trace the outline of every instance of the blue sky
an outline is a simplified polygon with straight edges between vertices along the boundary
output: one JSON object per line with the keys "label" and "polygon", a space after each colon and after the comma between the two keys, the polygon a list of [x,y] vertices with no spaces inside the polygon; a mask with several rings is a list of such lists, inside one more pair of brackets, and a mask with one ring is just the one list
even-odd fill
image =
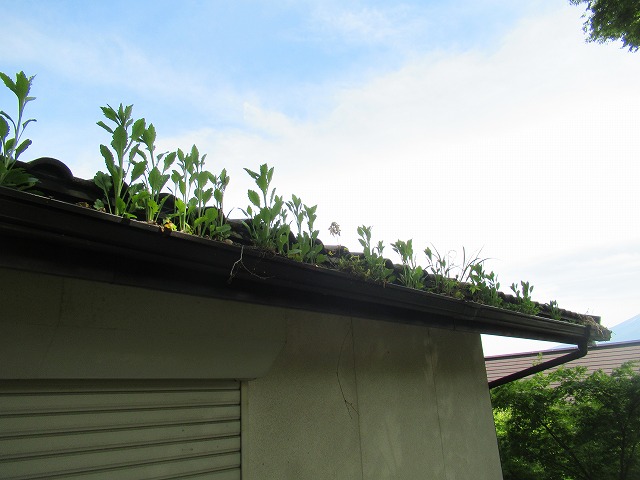
{"label": "blue sky", "polygon": [[[633,86],[640,80],[640,57],[612,45],[585,44],[580,9],[559,0],[519,2],[497,0],[412,2],[284,1],[247,2],[165,1],[109,2],[22,0],[3,13],[0,72],[36,74],[28,114],[38,120],[25,134],[35,142],[22,159],[52,156],[66,162],[77,177],[89,178],[103,167],[98,145],[109,141],[97,125],[101,105],[134,104],[134,115],[155,123],[161,150],[186,149],[194,143],[207,154],[212,172],[226,167],[232,177],[225,204],[235,206],[234,217],[247,205],[246,192],[251,183],[242,169],[266,162],[276,167],[275,186],[286,197],[295,194],[318,208],[321,233],[335,220],[343,226],[342,243],[357,249],[356,226],[373,225],[373,237],[389,243],[411,237],[419,252],[433,243],[440,250],[482,249],[505,286],[523,279],[535,285],[534,298],[544,302],[554,299],[564,308],[603,316],[604,325],[613,325],[640,313],[640,297],[636,287],[640,266],[640,235],[637,188],[640,177],[639,99]],[[12,113],[14,99],[0,89],[0,108]],[[487,346],[488,354],[528,347],[510,342],[508,347]]]}

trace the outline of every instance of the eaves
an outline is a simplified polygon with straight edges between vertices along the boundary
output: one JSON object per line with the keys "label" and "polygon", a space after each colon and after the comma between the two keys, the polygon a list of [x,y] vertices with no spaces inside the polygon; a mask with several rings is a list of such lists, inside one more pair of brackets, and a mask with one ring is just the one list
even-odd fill
{"label": "eaves", "polygon": [[0,267],[79,278],[115,284],[208,297],[409,324],[463,331],[576,344],[602,339],[596,331],[587,326],[514,312],[395,285],[372,284],[339,271],[301,263],[247,247],[227,244],[176,232],[165,231],[157,226],[125,219],[76,205],[0,187]]}

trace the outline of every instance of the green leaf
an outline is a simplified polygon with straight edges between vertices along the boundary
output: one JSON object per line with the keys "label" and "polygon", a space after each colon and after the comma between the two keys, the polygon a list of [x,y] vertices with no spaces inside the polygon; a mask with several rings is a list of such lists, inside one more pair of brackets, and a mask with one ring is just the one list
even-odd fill
{"label": "green leaf", "polygon": [[15,87],[15,92],[22,104],[27,97],[31,87],[31,83],[34,77],[27,78],[27,77],[22,71],[17,74],[16,78]]}
{"label": "green leaf", "polygon": [[247,168],[244,168],[244,170],[253,178],[251,179],[257,180],[257,179],[259,176],[259,174]]}
{"label": "green leaf", "polygon": [[0,73],[0,77],[3,81],[7,88],[9,88],[12,92],[16,93],[16,88],[15,84],[11,78],[7,75],[1,72]]}
{"label": "green leaf", "polygon": [[140,141],[141,138],[145,131],[146,126],[146,122],[144,118],[143,118],[136,120],[136,121],[133,126],[132,131],[131,138],[135,141]]}
{"label": "green leaf", "polygon": [[21,154],[32,144],[32,140],[26,139],[21,143],[15,151],[15,158],[16,160],[19,156]]}
{"label": "green leaf", "polygon": [[192,147],[190,155],[195,164],[199,158],[199,152],[195,144],[191,146]]}
{"label": "green leaf", "polygon": [[22,128],[24,130],[26,128],[29,123],[35,122],[38,120],[34,119],[29,119],[24,122],[23,121]]}
{"label": "green leaf", "polygon": [[217,220],[219,214],[217,209],[213,208],[209,208],[205,210],[204,215],[208,222],[212,223],[216,220]]}
{"label": "green leaf", "polygon": [[98,121],[97,124],[99,126],[107,131],[111,134],[113,134],[113,129],[108,126],[102,121]]}
{"label": "green leaf", "polygon": [[112,153],[109,149],[109,148],[104,145],[100,144],[100,150],[103,157],[108,168],[111,166],[114,166],[114,158]]}
{"label": "green leaf", "polygon": [[9,138],[5,143],[5,149],[7,152],[11,152],[13,149],[15,145],[15,138]]}
{"label": "green leaf", "polygon": [[186,212],[187,206],[181,199],[177,198],[176,197],[175,202],[176,210],[181,214],[187,213]]}
{"label": "green leaf", "polygon": [[206,185],[209,179],[209,172],[205,171],[201,171],[196,174],[194,179],[196,183],[201,185],[202,186]]}
{"label": "green leaf", "polygon": [[142,135],[142,140],[146,145],[150,147],[152,146],[156,139],[156,131],[154,125],[151,123],[144,131]]}
{"label": "green leaf", "polygon": [[219,206],[220,205],[221,205],[223,201],[223,193],[221,190],[217,189],[214,192],[214,198]]}
{"label": "green leaf", "polygon": [[164,160],[163,171],[167,171],[172,165],[174,162],[176,158],[176,153],[175,151],[167,154],[164,158]]}
{"label": "green leaf", "polygon": [[211,188],[200,193],[199,197],[201,204],[208,204],[211,199],[213,195],[213,189]]}
{"label": "green leaf", "polygon": [[[157,167],[153,167],[149,173],[148,178],[150,188],[154,191],[159,191],[164,185],[168,179],[168,175],[162,176],[162,175]],[[162,180],[165,179],[163,184]]]}
{"label": "green leaf", "polygon": [[4,139],[8,136],[9,130],[9,125],[6,121],[1,115],[0,117],[0,139]]}
{"label": "green leaf", "polygon": [[114,131],[111,144],[118,156],[119,157],[123,155],[126,149],[127,145],[127,139],[128,141],[127,133],[124,127],[118,126]]}
{"label": "green leaf", "polygon": [[124,120],[125,120],[129,122],[131,118],[133,105],[129,105],[123,108],[123,104],[120,104],[119,109],[119,115],[123,121]]}
{"label": "green leaf", "polygon": [[134,162],[134,166],[131,175],[131,181],[133,182],[135,181],[143,175],[147,166],[147,162],[145,161],[141,161],[139,162]]}
{"label": "green leaf", "polygon": [[259,188],[263,193],[264,194],[266,194],[269,185],[267,180],[264,176],[260,175],[256,180],[256,183]]}
{"label": "green leaf", "polygon": [[6,172],[2,185],[10,187],[19,190],[24,190],[33,186],[38,180],[27,173],[24,169],[20,168],[12,168]]}
{"label": "green leaf", "polygon": [[253,190],[249,190],[248,193],[248,197],[251,203],[257,207],[260,208],[260,197],[258,193]]}
{"label": "green leaf", "polygon": [[112,181],[111,177],[103,172],[99,171],[94,175],[94,183],[106,193],[104,194],[108,194],[112,187]]}
{"label": "green leaf", "polygon": [[[105,107],[100,107],[102,111],[104,116],[108,119],[114,122],[118,123],[118,119],[116,111],[110,106],[108,105]],[[102,123],[103,122],[98,122],[98,124]]]}
{"label": "green leaf", "polygon": [[[152,199],[148,199],[147,202],[147,207],[149,211],[150,215],[151,218],[149,218],[150,220],[154,219],[155,215],[159,212],[160,208],[161,208],[159,204],[157,203]],[[166,198],[162,200],[166,200]]]}

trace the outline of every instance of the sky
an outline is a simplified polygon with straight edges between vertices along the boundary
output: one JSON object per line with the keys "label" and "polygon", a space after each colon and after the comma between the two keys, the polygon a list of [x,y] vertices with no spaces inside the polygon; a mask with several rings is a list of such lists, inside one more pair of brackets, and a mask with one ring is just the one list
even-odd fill
{"label": "sky", "polygon": [[[188,150],[194,142],[215,174],[225,167],[231,178],[225,199],[231,217],[240,217],[252,184],[243,168],[257,169],[262,162],[275,167],[273,185],[286,199],[295,193],[308,205],[318,205],[317,227],[326,243],[335,243],[326,230],[334,220],[342,227],[341,244],[358,251],[357,226],[373,226],[373,241],[384,240],[386,256],[398,262],[390,243],[413,238],[418,263],[425,265],[424,248],[434,246],[460,260],[463,247],[487,257],[486,269],[496,271],[504,291],[524,279],[534,285],[533,298],[543,303],[556,300],[561,308],[601,316],[603,325],[611,327],[640,313],[640,222],[638,187],[640,176],[639,94],[640,54],[621,49],[621,43],[597,44],[584,42],[582,9],[562,0],[365,1],[152,1],[20,0],[3,11],[3,39],[0,43],[0,71],[12,76],[19,71],[35,76],[26,115],[37,119],[24,134],[34,142],[20,160],[49,156],[64,161],[77,177],[89,178],[105,167],[98,146],[110,140],[97,125],[103,105],[133,104],[133,114],[157,127],[159,151]],[[541,349],[548,344],[487,336],[483,340],[486,355]],[[6,88],[0,89],[0,109],[13,115],[15,99]]]}

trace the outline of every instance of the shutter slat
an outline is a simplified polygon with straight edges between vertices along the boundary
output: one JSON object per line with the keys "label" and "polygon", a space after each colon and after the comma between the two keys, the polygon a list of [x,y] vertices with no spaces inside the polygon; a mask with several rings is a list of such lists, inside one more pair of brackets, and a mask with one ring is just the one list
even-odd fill
{"label": "shutter slat", "polygon": [[0,459],[14,458],[29,454],[36,455],[46,455],[51,451],[52,445],[58,451],[69,453],[100,448],[115,448],[122,446],[123,438],[126,438],[126,445],[135,446],[166,442],[175,442],[187,439],[198,439],[224,437],[235,435],[241,430],[239,421],[215,422],[184,424],[171,426],[151,427],[123,430],[86,431],[72,432],[64,434],[55,434],[29,435],[0,438]]}
{"label": "shutter slat", "polygon": [[27,433],[31,434],[100,429],[121,429],[134,426],[141,427],[157,425],[165,425],[191,423],[206,420],[215,420],[236,419],[240,418],[240,406],[222,406],[220,407],[203,407],[174,409],[103,411],[46,415],[22,415],[0,416],[0,430],[3,436],[19,433]]}
{"label": "shutter slat", "polygon": [[[182,406],[205,406],[210,405],[214,397],[216,405],[231,404],[239,404],[239,391],[214,391],[206,392],[200,391],[198,392],[168,392],[130,393],[126,392],[101,394],[99,391],[88,394],[55,394],[51,395],[43,394],[11,394],[6,396],[1,414],[19,414],[25,412],[25,405],[29,405],[28,413],[32,414],[36,412],[46,413],[125,409],[140,408],[157,408],[159,399],[164,408],[178,408]],[[123,395],[127,395],[127,402],[125,406],[119,402]]]}
{"label": "shutter slat", "polygon": [[57,383],[50,381],[40,387],[37,382],[0,383],[0,477],[4,479],[69,478],[88,479],[141,479],[208,478],[227,480],[240,479],[240,391],[238,382],[196,382],[192,389],[183,381],[173,387],[169,381],[150,384],[127,382],[126,389],[112,381],[101,383],[91,382]]}
{"label": "shutter slat", "polygon": [[[116,468],[154,463],[164,463],[178,461],[182,459],[191,460],[201,457],[210,456],[215,453],[233,453],[240,450],[240,442],[239,437],[227,438],[159,445],[129,447],[94,451],[75,454],[58,454],[39,457],[29,457],[16,460],[9,460],[2,464],[3,475],[20,478],[27,478],[34,476],[54,475],[95,469]],[[220,468],[227,468],[236,464],[234,455],[216,455],[216,466]]]}

